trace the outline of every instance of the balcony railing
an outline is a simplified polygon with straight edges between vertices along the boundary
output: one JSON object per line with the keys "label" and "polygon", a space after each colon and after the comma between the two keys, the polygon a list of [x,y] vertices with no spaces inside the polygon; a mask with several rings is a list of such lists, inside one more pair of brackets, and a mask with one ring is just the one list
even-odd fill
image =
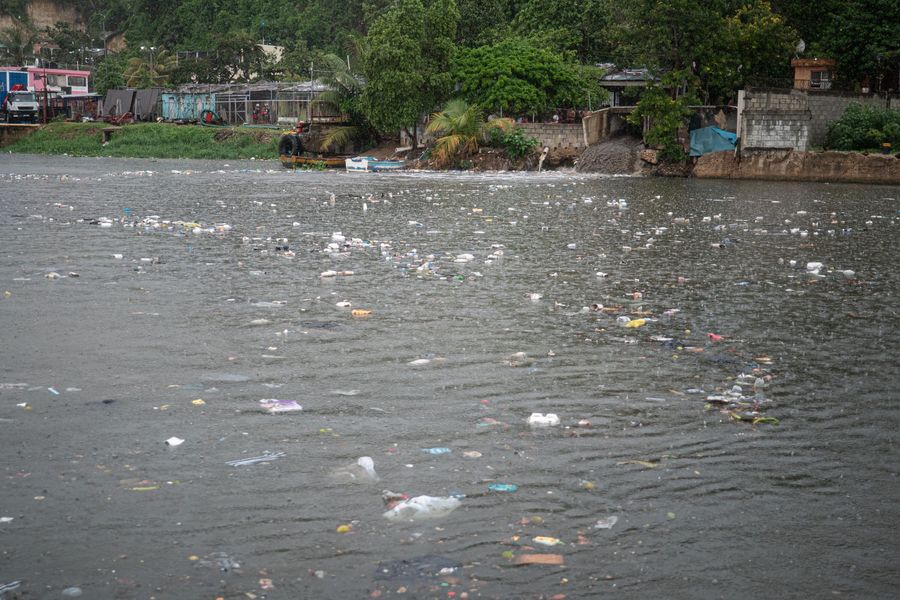
{"label": "balcony railing", "polygon": [[821,78],[823,79],[816,79],[812,80],[808,79],[794,79],[794,88],[802,90],[827,90],[831,89],[832,83],[831,79]]}

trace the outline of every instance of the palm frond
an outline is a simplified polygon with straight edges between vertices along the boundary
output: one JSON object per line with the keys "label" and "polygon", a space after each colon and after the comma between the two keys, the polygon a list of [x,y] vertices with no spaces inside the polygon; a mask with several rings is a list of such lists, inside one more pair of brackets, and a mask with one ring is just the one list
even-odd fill
{"label": "palm frond", "polygon": [[330,149],[336,149],[345,146],[353,141],[357,136],[360,130],[355,126],[342,126],[330,129],[327,134],[323,136],[320,145],[320,151],[326,152]]}

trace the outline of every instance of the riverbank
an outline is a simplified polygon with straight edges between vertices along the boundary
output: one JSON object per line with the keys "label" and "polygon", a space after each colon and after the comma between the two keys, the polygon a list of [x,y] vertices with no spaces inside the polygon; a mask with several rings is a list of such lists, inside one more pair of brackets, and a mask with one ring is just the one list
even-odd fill
{"label": "riverbank", "polygon": [[893,155],[867,154],[856,152],[804,152],[787,149],[745,150],[739,157],[729,151],[706,154],[698,159],[692,170],[693,177],[705,179],[749,179],[791,181],[812,181],[836,183],[851,183],[900,185],[900,157]]}
{"label": "riverbank", "polygon": [[[155,123],[139,123],[115,128],[105,123],[78,123],[59,122],[52,123],[5,147],[5,151],[20,153],[98,157],[216,159],[278,159],[277,145],[281,132],[273,129],[214,128],[192,125],[178,125]],[[108,141],[104,142],[104,130],[111,131]]]}

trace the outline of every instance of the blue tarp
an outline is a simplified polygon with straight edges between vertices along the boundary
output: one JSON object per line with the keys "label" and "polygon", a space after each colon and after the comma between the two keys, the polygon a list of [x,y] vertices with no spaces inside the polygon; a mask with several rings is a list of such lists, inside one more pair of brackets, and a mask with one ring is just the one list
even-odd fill
{"label": "blue tarp", "polygon": [[737,137],[735,133],[730,132],[714,127],[706,127],[704,128],[696,129],[690,132],[690,157],[697,157],[708,153],[728,150],[734,151]]}
{"label": "blue tarp", "polygon": [[180,94],[166,93],[162,95],[162,117],[166,120],[196,120],[200,118],[200,114],[205,110],[215,111],[216,94],[212,93],[202,94]]}

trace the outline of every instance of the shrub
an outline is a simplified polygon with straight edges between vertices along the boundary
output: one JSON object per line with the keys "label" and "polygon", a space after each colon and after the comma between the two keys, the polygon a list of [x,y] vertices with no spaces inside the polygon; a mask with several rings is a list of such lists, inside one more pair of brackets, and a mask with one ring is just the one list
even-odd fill
{"label": "shrub", "polygon": [[486,141],[489,146],[503,148],[509,157],[515,159],[523,157],[530,153],[540,142],[535,138],[525,137],[522,129],[515,127],[504,129],[500,127],[489,127],[486,132]]}
{"label": "shrub", "polygon": [[880,148],[883,143],[890,142],[895,148],[900,147],[900,111],[866,106],[854,102],[845,111],[841,118],[830,125],[827,137],[827,147],[838,150],[863,150]]}

